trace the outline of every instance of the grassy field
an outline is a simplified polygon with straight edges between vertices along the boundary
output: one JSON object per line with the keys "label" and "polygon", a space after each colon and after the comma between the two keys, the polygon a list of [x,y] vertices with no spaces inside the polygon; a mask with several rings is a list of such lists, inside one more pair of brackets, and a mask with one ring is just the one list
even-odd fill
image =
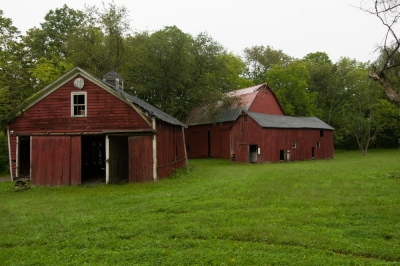
{"label": "grassy field", "polygon": [[0,264],[5,265],[342,265],[400,265],[400,150],[371,150],[366,158],[359,152],[336,152],[335,159],[259,165],[233,164],[226,160],[209,159],[191,160],[189,177],[182,171],[170,178],[156,183],[45,188],[35,187],[15,193],[12,182],[0,182]]}

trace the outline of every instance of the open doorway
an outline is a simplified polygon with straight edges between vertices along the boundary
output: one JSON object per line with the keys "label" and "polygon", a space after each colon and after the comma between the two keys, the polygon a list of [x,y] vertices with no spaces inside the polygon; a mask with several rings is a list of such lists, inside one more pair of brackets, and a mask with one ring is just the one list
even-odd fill
{"label": "open doorway", "polygon": [[82,175],[81,183],[105,183],[105,137],[101,135],[99,136],[82,136],[81,140],[82,146]]}
{"label": "open doorway", "polygon": [[30,137],[20,137],[19,140],[19,144],[18,142],[19,147],[18,154],[19,152],[18,165],[18,177],[23,178],[29,178],[30,176],[30,158],[31,150]]}
{"label": "open doorway", "polygon": [[315,147],[312,147],[312,159],[315,159]]}
{"label": "open doorway", "polygon": [[251,163],[257,163],[258,161],[258,145],[249,145],[249,158],[250,156],[249,161]]}

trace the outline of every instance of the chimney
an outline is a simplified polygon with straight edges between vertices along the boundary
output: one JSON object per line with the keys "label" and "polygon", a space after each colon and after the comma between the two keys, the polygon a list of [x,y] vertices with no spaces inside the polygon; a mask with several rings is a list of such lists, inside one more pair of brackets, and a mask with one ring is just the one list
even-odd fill
{"label": "chimney", "polygon": [[107,83],[107,84],[112,86],[117,89],[124,91],[123,83],[123,79],[122,78],[116,71],[112,70],[103,76],[103,82]]}

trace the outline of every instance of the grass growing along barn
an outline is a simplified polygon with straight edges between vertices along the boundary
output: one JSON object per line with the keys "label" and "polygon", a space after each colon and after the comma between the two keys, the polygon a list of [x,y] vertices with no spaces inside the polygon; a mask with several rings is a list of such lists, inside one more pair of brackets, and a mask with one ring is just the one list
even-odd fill
{"label": "grass growing along barn", "polygon": [[41,188],[35,187],[22,192],[14,192],[13,182],[0,182],[0,261],[5,265],[196,265],[348,265],[352,264],[393,265],[400,263],[400,150],[371,150],[367,157],[363,157],[359,151],[349,152],[337,151],[333,160],[324,160],[254,165],[231,163],[227,160],[203,159],[189,161],[191,171],[188,177],[183,170],[168,179],[153,183],[138,184]]}

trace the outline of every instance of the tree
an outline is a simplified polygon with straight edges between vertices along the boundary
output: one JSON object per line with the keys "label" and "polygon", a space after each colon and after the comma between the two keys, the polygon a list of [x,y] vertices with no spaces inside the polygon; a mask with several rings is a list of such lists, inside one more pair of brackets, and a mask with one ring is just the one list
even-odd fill
{"label": "tree", "polygon": [[183,120],[191,109],[199,105],[208,105],[212,107],[220,100],[224,100],[224,93],[238,88],[245,81],[239,77],[233,78],[241,71],[242,65],[239,58],[227,53],[224,48],[205,33],[201,33],[195,37],[183,32],[175,26],[171,26],[152,33],[142,32],[128,38],[130,52],[129,59],[132,64],[126,66],[122,73],[128,86],[134,94],[173,116]]}
{"label": "tree", "polygon": [[362,2],[360,9],[377,17],[386,28],[386,33],[381,47],[380,48],[380,56],[371,69],[369,76],[381,85],[385,94],[392,103],[398,107],[400,107],[400,97],[399,90],[394,87],[394,84],[391,79],[393,76],[393,72],[397,73],[400,66],[400,54],[399,56],[400,41],[395,31],[395,27],[400,17],[400,0],[372,0]]}
{"label": "tree", "polygon": [[315,108],[322,110],[322,119],[329,124],[330,124],[334,115],[340,100],[340,96],[337,92],[337,88],[334,81],[336,68],[332,62],[327,54],[322,52],[318,52],[314,53],[311,53],[305,56],[303,60],[306,64],[310,77],[308,84],[308,92],[316,93],[315,102]]}
{"label": "tree", "polygon": [[314,104],[317,93],[308,91],[308,86],[310,79],[309,73],[307,69],[307,63],[299,61],[295,61],[290,63],[285,67],[278,65],[273,65],[266,74],[266,80],[275,93],[286,114],[292,116],[315,116],[320,114],[319,110],[316,109]]}
{"label": "tree", "polygon": [[275,50],[269,46],[255,46],[244,49],[244,60],[247,66],[247,71],[246,76],[253,81],[254,84],[260,84],[265,82],[265,76],[268,70],[274,65],[278,65],[285,66],[294,59],[282,52],[282,50]]}
{"label": "tree", "polygon": [[12,20],[8,18],[3,17],[3,11],[0,9],[0,99],[1,103],[0,110],[0,117],[4,115],[14,108],[28,96],[33,92],[33,85],[29,76],[28,67],[31,63],[27,60],[26,51],[21,43],[21,38],[20,33],[16,27],[12,25]]}
{"label": "tree", "polygon": [[50,10],[44,17],[44,22],[40,24],[42,28],[33,28],[29,30],[24,38],[25,44],[29,49],[32,59],[36,61],[42,58],[50,59],[54,58],[54,53],[58,57],[66,59],[72,51],[68,46],[68,40],[84,23],[86,17],[82,11],[72,9],[65,5],[61,8],[58,8],[54,10]]}
{"label": "tree", "polygon": [[377,84],[374,82],[368,79],[368,65],[348,58],[342,58],[338,63],[338,69],[341,74],[339,86],[342,88],[343,100],[340,111],[337,123],[341,125],[340,131],[345,131],[344,134],[348,134],[352,136],[356,139],[358,147],[366,157],[368,149],[384,126],[379,117],[381,111],[380,107],[381,101],[380,103],[381,92],[377,88]]}

